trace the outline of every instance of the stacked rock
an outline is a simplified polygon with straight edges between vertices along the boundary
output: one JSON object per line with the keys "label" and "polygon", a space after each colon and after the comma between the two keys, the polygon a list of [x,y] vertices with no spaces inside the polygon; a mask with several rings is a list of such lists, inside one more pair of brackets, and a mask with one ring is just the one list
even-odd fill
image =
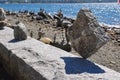
{"label": "stacked rock", "polygon": [[22,40],[26,40],[27,38],[27,30],[24,24],[20,22],[17,22],[15,27],[14,28],[14,36],[15,40],[20,40],[18,41]]}
{"label": "stacked rock", "polygon": [[110,39],[106,34],[106,33],[102,27],[101,27],[96,19],[93,15],[91,11],[87,9],[81,9],[78,14],[77,17],[77,18],[73,24],[73,26],[69,28],[69,36],[73,47],[83,58],[87,58],[93,54],[101,47]]}
{"label": "stacked rock", "polygon": [[6,24],[7,24],[6,21],[6,17],[5,12],[3,8],[0,8],[0,29],[3,29]]}

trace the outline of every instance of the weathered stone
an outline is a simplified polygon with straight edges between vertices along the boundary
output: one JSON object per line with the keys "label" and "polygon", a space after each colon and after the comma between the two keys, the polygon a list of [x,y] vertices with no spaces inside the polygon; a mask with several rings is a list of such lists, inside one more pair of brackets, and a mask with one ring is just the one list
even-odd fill
{"label": "weathered stone", "polygon": [[14,28],[14,38],[17,40],[23,40],[27,39],[27,30],[24,24],[22,23],[17,23],[15,27]]}
{"label": "weathered stone", "polygon": [[49,44],[53,42],[50,38],[44,37],[40,39],[40,41],[46,44]]}
{"label": "weathered stone", "polygon": [[57,19],[56,26],[57,27],[62,27],[62,21],[64,20],[60,19]]}
{"label": "weathered stone", "polygon": [[6,24],[5,20],[6,18],[5,12],[3,8],[0,8],[0,29],[3,29]]}
{"label": "weathered stone", "polygon": [[63,20],[62,25],[64,28],[68,28],[68,26],[72,24],[71,22],[67,20]]}
{"label": "weathered stone", "polygon": [[6,19],[6,17],[5,12],[3,8],[0,8],[0,21],[2,21]]}
{"label": "weathered stone", "polygon": [[7,22],[3,21],[0,21],[0,29],[3,29],[6,24],[7,26]]}
{"label": "weathered stone", "polygon": [[120,28],[114,28],[115,33],[120,35]]}
{"label": "weathered stone", "polygon": [[120,73],[117,72],[100,65],[99,65],[88,60],[83,59],[78,56],[68,53],[62,50],[52,46],[44,44],[39,41],[32,38],[27,38],[27,40],[16,42],[16,40],[11,40],[14,38],[13,33],[13,29],[8,28],[10,27],[5,27],[3,31],[2,29],[0,32],[0,60],[3,64],[5,69],[16,79],[14,80],[101,80],[119,80],[120,78]]}
{"label": "weathered stone", "polygon": [[73,48],[84,58],[87,58],[93,54],[102,46],[109,40],[109,37],[107,36],[105,31],[104,30],[99,24],[96,19],[93,15],[91,11],[87,9],[81,9],[78,14],[77,17],[76,21],[74,22],[72,27],[69,30],[69,34]]}

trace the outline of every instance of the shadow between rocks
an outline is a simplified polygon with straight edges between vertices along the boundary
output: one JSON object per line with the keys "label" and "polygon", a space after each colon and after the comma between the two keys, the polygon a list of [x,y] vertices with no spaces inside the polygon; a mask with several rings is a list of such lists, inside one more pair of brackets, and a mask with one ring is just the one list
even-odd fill
{"label": "shadow between rocks", "polygon": [[96,65],[92,62],[81,58],[75,57],[60,57],[64,60],[65,64],[65,70],[67,74],[78,74],[86,72],[89,73],[94,74],[101,73],[105,73],[105,71],[98,66]]}

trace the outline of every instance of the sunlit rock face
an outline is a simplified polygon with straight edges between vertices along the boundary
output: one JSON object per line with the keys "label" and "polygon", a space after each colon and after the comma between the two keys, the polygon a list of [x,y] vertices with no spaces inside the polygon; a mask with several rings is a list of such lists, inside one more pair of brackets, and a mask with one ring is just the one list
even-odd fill
{"label": "sunlit rock face", "polygon": [[93,54],[102,46],[107,42],[109,41],[109,37],[107,36],[105,31],[104,30],[99,24],[94,16],[90,10],[86,9],[81,9],[78,14],[77,17],[76,21],[74,22],[72,27],[69,28],[69,33],[68,33],[71,40],[72,45],[75,50],[84,58],[87,58]]}

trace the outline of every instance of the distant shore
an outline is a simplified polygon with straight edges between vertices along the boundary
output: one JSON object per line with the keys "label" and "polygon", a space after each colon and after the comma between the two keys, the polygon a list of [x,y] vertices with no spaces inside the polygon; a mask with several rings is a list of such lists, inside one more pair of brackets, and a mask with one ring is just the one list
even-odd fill
{"label": "distant shore", "polygon": [[38,4],[36,3],[41,4],[47,3],[50,4],[56,3],[54,4],[65,3],[71,3],[69,4],[74,3],[72,4],[79,3],[118,3],[116,2],[1,2],[4,4],[25,4],[23,3],[27,4],[26,3],[30,4],[33,3]]}

